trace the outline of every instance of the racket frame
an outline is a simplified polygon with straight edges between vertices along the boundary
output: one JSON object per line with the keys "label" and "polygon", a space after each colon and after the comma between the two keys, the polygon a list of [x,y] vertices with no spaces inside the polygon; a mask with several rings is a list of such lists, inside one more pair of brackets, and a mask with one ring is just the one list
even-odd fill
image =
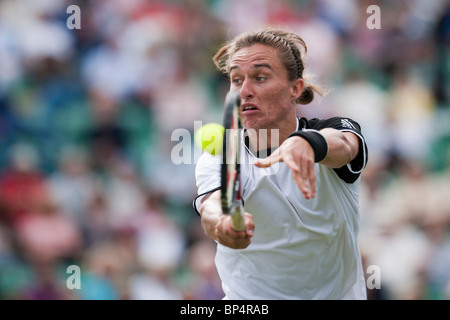
{"label": "racket frame", "polygon": [[[239,92],[228,92],[225,101],[223,123],[225,129],[224,132],[222,156],[221,179],[221,201],[223,213],[231,215],[231,226],[236,231],[242,231],[245,229],[244,218],[244,210],[241,197],[240,164],[241,134],[243,130],[239,113],[241,102]],[[233,142],[236,152],[231,158],[228,154],[228,148],[233,146]],[[229,186],[229,178],[234,178],[233,185]]]}

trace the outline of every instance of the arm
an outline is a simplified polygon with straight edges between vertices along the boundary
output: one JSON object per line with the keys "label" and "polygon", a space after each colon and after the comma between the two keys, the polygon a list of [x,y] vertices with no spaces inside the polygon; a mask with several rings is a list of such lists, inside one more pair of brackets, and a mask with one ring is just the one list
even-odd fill
{"label": "arm", "polygon": [[251,237],[253,236],[254,228],[253,218],[251,214],[245,212],[245,231],[241,232],[237,232],[231,228],[231,216],[222,213],[221,202],[221,191],[217,190],[211,194],[204,197],[199,211],[201,216],[201,223],[206,235],[224,245],[236,249],[242,249],[247,247],[251,242]]}
{"label": "arm", "polygon": [[327,166],[331,168],[339,168],[351,162],[357,155],[359,151],[359,139],[354,133],[350,132],[342,132],[338,130],[331,128],[326,128],[319,131],[325,138],[327,142],[328,146],[328,153],[326,157],[320,163]]}
{"label": "arm", "polygon": [[[315,157],[315,151],[309,142],[305,139],[299,136],[294,136],[285,140],[275,152],[265,159],[254,163],[259,167],[268,167],[274,163],[284,161],[288,167],[292,170],[292,175],[299,188],[307,199],[314,198],[316,188],[314,167]],[[325,128],[319,131],[323,137],[328,149],[325,157],[319,162],[331,168],[339,168],[351,162],[357,155],[359,151],[359,139],[353,132],[342,132],[336,129],[330,128]]]}

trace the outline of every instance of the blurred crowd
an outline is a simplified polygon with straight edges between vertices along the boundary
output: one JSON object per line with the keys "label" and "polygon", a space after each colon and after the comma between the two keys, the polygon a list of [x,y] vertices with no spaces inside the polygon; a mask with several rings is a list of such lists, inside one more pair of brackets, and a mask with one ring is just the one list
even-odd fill
{"label": "blurred crowd", "polygon": [[[360,123],[369,148],[369,163],[362,176],[360,205],[361,209],[360,246],[366,268],[373,265],[378,267],[381,286],[367,291],[370,299],[450,299],[450,0],[375,1],[341,0],[185,0],[1,0],[0,9],[0,299],[221,299],[223,295],[214,264],[215,244],[204,235],[191,202],[196,195],[194,146],[183,158],[192,160],[178,165],[173,161],[175,146],[182,142],[172,133],[181,127],[192,135],[195,121],[220,122],[223,101],[229,81],[216,71],[211,59],[219,45],[237,33],[269,24],[284,27],[301,34],[308,46],[307,56],[309,80],[330,89],[328,96],[317,97],[311,105],[298,107],[299,116],[313,117],[348,116]],[[381,29],[369,29],[366,22],[372,13],[365,11],[372,3],[380,7]],[[66,22],[73,13],[65,11],[71,4],[80,7],[80,29],[70,29]],[[80,266],[81,288],[70,289],[67,281],[72,281],[71,265]]]}

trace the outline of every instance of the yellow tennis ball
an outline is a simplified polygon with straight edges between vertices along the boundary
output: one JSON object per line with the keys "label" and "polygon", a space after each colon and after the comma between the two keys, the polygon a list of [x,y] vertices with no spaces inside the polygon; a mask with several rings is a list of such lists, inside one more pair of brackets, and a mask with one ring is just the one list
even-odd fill
{"label": "yellow tennis ball", "polygon": [[195,132],[194,138],[195,142],[202,150],[214,155],[223,153],[222,152],[223,136],[225,131],[223,126],[219,124],[215,123],[210,123],[204,125]]}

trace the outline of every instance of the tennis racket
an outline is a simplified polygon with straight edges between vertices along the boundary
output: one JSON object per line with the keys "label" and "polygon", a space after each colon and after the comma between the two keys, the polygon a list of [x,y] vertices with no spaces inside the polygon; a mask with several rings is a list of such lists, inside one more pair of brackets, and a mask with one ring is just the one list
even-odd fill
{"label": "tennis racket", "polygon": [[243,231],[245,227],[244,222],[244,211],[241,198],[240,163],[240,158],[241,136],[242,126],[239,114],[240,104],[241,102],[239,92],[229,92],[225,99],[225,105],[223,122],[224,128],[223,150],[222,153],[223,160],[221,170],[221,201],[223,213],[231,215],[231,226],[236,231]]}

